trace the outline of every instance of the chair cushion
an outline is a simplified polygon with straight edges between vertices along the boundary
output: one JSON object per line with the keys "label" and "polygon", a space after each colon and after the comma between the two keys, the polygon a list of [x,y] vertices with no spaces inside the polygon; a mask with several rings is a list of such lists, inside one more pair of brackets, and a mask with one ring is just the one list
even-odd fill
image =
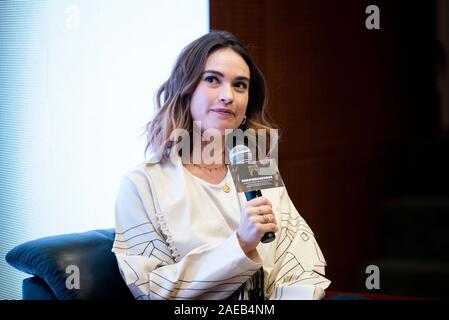
{"label": "chair cushion", "polygon": [[[6,256],[6,261],[15,268],[29,274],[42,278],[53,292],[56,299],[134,299],[121,277],[115,257],[111,250],[114,237],[114,229],[105,229],[103,230],[94,230],[82,233],[74,233],[47,237],[25,242],[12,249]],[[68,282],[75,283],[70,281],[75,275],[72,265],[78,267],[79,273],[79,289],[66,287],[66,278],[71,277]]]}
{"label": "chair cushion", "polygon": [[25,278],[22,283],[22,300],[56,300],[52,290],[48,286],[44,280],[36,276]]}

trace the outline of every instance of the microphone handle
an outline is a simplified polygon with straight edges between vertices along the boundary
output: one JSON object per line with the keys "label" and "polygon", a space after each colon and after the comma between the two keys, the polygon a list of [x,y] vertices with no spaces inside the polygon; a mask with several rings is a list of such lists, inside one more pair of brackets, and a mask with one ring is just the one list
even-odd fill
{"label": "microphone handle", "polygon": [[[249,201],[255,198],[263,196],[260,190],[255,190],[253,191],[245,192],[245,196],[247,200],[248,201]],[[272,242],[275,238],[275,234],[272,232],[268,232],[266,233],[265,233],[261,240],[262,243],[268,243]]]}

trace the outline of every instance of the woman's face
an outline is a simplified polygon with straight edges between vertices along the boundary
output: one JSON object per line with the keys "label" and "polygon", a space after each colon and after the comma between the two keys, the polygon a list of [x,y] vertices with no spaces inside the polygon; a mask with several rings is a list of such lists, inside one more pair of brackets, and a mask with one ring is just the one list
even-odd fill
{"label": "woman's face", "polygon": [[223,135],[225,129],[234,129],[239,127],[243,120],[247,108],[249,93],[249,84],[250,72],[248,66],[241,56],[230,48],[224,48],[216,51],[209,55],[199,82],[191,98],[190,105],[193,121],[201,121],[201,127],[203,131],[211,128],[218,129]]}

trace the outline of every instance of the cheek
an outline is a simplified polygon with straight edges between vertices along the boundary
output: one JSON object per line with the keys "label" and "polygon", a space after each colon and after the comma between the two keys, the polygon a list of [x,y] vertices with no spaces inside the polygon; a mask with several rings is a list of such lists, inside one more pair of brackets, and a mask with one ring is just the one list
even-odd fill
{"label": "cheek", "polygon": [[208,108],[211,103],[213,99],[210,92],[204,88],[200,87],[199,85],[192,95],[190,102],[190,107],[192,115],[200,115],[206,113]]}
{"label": "cheek", "polygon": [[195,91],[192,96],[190,102],[190,109],[192,116],[194,119],[199,117],[201,115],[202,111],[202,105],[203,105],[202,101],[203,99],[200,92],[196,91]]}
{"label": "cheek", "polygon": [[243,118],[243,116],[246,112],[247,107],[248,103],[249,100],[247,94],[246,96],[242,96],[238,98],[237,105],[238,113],[242,115]]}

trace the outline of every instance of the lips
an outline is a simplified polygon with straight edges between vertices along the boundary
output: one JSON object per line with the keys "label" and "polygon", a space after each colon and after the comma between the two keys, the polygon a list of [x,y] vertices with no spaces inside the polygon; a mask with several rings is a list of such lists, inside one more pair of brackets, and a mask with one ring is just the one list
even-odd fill
{"label": "lips", "polygon": [[235,115],[234,112],[228,109],[224,108],[214,108],[216,109],[211,109],[211,111],[212,111],[219,114],[226,115],[230,115],[234,116]]}

